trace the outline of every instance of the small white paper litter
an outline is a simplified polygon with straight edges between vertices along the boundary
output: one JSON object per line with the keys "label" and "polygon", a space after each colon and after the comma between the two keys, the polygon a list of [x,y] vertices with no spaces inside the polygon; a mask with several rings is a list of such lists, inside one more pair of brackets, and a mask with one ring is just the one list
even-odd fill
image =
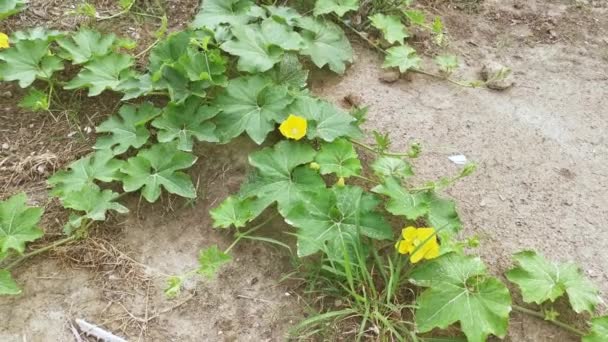
{"label": "small white paper litter", "polygon": [[447,157],[449,160],[458,165],[463,165],[467,163],[467,159],[466,156],[462,155],[455,155]]}

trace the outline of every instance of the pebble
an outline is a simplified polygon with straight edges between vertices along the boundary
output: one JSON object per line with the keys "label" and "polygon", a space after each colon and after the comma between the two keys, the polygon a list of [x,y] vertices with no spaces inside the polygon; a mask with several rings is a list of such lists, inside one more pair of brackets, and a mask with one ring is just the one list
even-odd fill
{"label": "pebble", "polygon": [[4,150],[8,150],[10,147],[11,146],[7,143],[3,143],[1,146],[2,149]]}
{"label": "pebble", "polygon": [[37,165],[36,171],[41,175],[47,174],[46,173],[46,167],[43,165],[39,165],[38,167]]}
{"label": "pebble", "polygon": [[496,90],[506,90],[514,85],[513,73],[509,68],[495,61],[491,61],[484,65],[481,71],[481,76],[484,81],[486,81],[486,86],[491,89]]}
{"label": "pebble", "polygon": [[381,82],[388,83],[393,83],[400,79],[400,75],[399,71],[395,70],[387,70],[383,72],[379,78]]}
{"label": "pebble", "polygon": [[93,129],[91,127],[87,126],[83,129],[86,134],[89,134],[93,132]]}

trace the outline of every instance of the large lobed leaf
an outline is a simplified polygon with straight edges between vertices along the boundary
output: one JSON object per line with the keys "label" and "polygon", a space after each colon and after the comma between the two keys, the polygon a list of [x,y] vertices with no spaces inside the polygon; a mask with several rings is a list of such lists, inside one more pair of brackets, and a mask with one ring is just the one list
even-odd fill
{"label": "large lobed leaf", "polygon": [[417,54],[415,50],[409,46],[405,45],[401,45],[392,47],[386,50],[387,55],[383,64],[383,68],[389,68],[394,67],[398,68],[401,73],[404,73],[409,70],[419,67],[422,60]]}
{"label": "large lobed leaf", "polygon": [[10,48],[0,52],[0,60],[4,61],[0,65],[0,79],[8,81],[18,81],[20,87],[25,88],[31,85],[36,78],[46,80],[50,79],[54,72],[64,68],[62,59],[49,53],[49,43],[45,40],[37,39],[35,40],[23,40],[17,42]]}
{"label": "large lobed leaf", "polygon": [[115,156],[126,152],[130,147],[139,148],[143,146],[148,140],[150,136],[149,130],[145,127],[146,123],[153,119],[161,113],[161,109],[154,107],[149,101],[137,106],[133,105],[123,105],[119,110],[118,115],[114,115],[99,125],[96,129],[96,133],[108,133],[109,135],[98,137],[95,145],[95,149],[111,151]]}
{"label": "large lobed leaf", "polygon": [[303,165],[313,161],[316,152],[308,144],[290,141],[282,141],[271,148],[267,148],[249,155],[249,163],[256,168],[256,174],[240,189],[243,197],[256,197],[259,201],[256,211],[258,213],[271,204],[277,202],[279,212],[285,216],[293,206],[302,201],[306,195],[324,188],[325,184],[321,177],[314,171]]}
{"label": "large lobed leaf", "polygon": [[226,142],[239,135],[245,131],[258,145],[265,141],[267,134],[275,128],[275,124],[283,121],[287,116],[285,109],[293,100],[288,94],[287,87],[276,85],[268,78],[260,75],[253,75],[231,80],[224,92],[220,94],[214,104],[222,110],[215,119],[217,126],[217,133],[221,141]]}
{"label": "large lobed leaf", "polygon": [[56,173],[48,179],[48,183],[53,186],[51,193],[55,196],[62,196],[73,191],[79,191],[86,188],[95,186],[94,180],[99,180],[103,182],[110,182],[121,179],[119,170],[125,162],[115,159],[113,153],[108,150],[96,152],[73,162],[68,167],[68,171],[60,171]]}
{"label": "large lobed leaf", "polygon": [[60,55],[64,58],[69,59],[75,64],[82,64],[88,62],[94,57],[103,56],[111,52],[112,47],[117,37],[113,34],[102,34],[96,31],[88,29],[81,29],[81,30],[69,37],[63,37],[58,39],[57,42],[62,49],[66,51]]}
{"label": "large lobed leaf", "polygon": [[253,17],[249,14],[254,2],[250,0],[204,0],[199,12],[196,16],[192,25],[195,28],[205,28],[214,29],[221,24],[228,24],[234,26],[245,24]]}
{"label": "large lobed leaf", "polygon": [[372,25],[383,33],[385,39],[388,43],[392,44],[396,43],[403,44],[405,38],[409,36],[405,26],[401,21],[400,17],[393,15],[387,15],[379,13],[370,17]]}
{"label": "large lobed leaf", "polygon": [[122,214],[130,212],[127,208],[114,201],[119,198],[119,194],[107,189],[103,191],[94,185],[85,187],[78,191],[69,192],[63,195],[61,199],[64,207],[77,211],[85,212],[81,215],[72,215],[69,221],[64,228],[64,233],[69,234],[76,228],[80,227],[81,223],[84,218],[96,221],[105,221],[107,212],[111,210]]}
{"label": "large lobed leaf", "polygon": [[315,160],[320,166],[320,170],[321,174],[327,174],[334,173],[339,177],[348,177],[360,175],[362,167],[357,154],[351,142],[345,139],[338,139],[333,142],[322,145],[321,149],[315,158]]}
{"label": "large lobed leaf", "polygon": [[88,96],[97,96],[106,89],[115,90],[119,90],[121,82],[129,77],[133,71],[130,68],[134,62],[133,58],[129,55],[115,53],[111,53],[103,56],[95,57],[88,62],[75,78],[68,82],[63,88],[70,90],[72,89],[89,88]]}
{"label": "large lobed leaf", "polygon": [[139,151],[137,156],[129,158],[126,163],[121,169],[121,172],[125,174],[123,178],[123,187],[125,192],[131,192],[142,189],[142,196],[150,203],[154,202],[160,197],[161,191],[161,187],[165,188],[168,192],[187,198],[196,198],[196,191],[192,182],[189,176],[183,172],[179,171],[190,167],[196,162],[197,158],[188,153],[177,150],[175,143],[165,143],[163,144],[155,144],[151,148]]}
{"label": "large lobed leaf", "polygon": [[507,330],[509,314],[511,310],[511,298],[507,287],[497,279],[486,274],[486,269],[482,261],[478,257],[465,256],[454,253],[448,253],[439,258],[416,267],[410,274],[410,281],[418,286],[427,287],[417,298],[417,309],[415,313],[415,318],[418,331],[422,333],[430,331],[435,328],[446,328],[458,321],[469,342],[483,342],[491,334],[500,337],[504,337]]}
{"label": "large lobed leaf", "polygon": [[211,246],[211,247],[201,250],[199,254],[199,266],[197,270],[197,273],[209,279],[213,279],[221,267],[232,260],[231,256],[227,254],[222,251],[215,245]]}
{"label": "large lobed leaf", "polygon": [[286,215],[286,223],[299,228],[297,234],[298,239],[297,244],[298,256],[303,257],[313,254],[323,249],[326,243],[337,244],[345,249],[352,241],[352,234],[361,234],[374,239],[393,239],[393,231],[382,215],[374,210],[379,202],[373,195],[366,193],[359,187],[348,186],[343,188],[335,187],[331,189],[321,188],[301,199]]}
{"label": "large lobed leaf", "polygon": [[331,13],[336,13],[340,17],[344,16],[346,12],[358,10],[359,6],[359,0],[316,0],[313,14],[316,16]]}
{"label": "large lobed leaf", "polygon": [[232,30],[235,40],[228,41],[222,44],[221,48],[232,55],[239,56],[238,65],[238,70],[253,73],[264,72],[270,69],[277,63],[281,61],[285,50],[299,50],[302,46],[302,38],[288,26],[280,23],[272,19],[266,19],[261,24],[241,25],[233,27]]}
{"label": "large lobed leaf", "polygon": [[39,238],[43,235],[43,231],[37,226],[43,213],[43,209],[35,207],[28,207],[26,202],[27,200],[25,193],[21,193],[11,197],[4,201],[0,201],[0,255],[6,255],[11,249],[19,253],[23,253],[25,249],[25,243],[33,241]]}
{"label": "large lobed leaf", "polygon": [[340,74],[344,73],[347,63],[353,62],[353,50],[347,38],[342,30],[336,25],[328,20],[316,19],[308,17],[297,20],[298,26],[304,30],[300,33],[304,41],[304,46],[300,52],[303,55],[309,56],[317,67],[321,68],[328,64],[330,70]]}
{"label": "large lobed leaf", "polygon": [[0,3],[0,20],[3,20],[8,17],[15,14],[20,12],[25,9],[27,4],[26,0],[3,0]]}
{"label": "large lobed leaf", "polygon": [[326,141],[331,142],[340,137],[347,137],[356,138],[362,135],[361,130],[357,127],[355,118],[328,102],[307,96],[299,96],[287,110],[289,113],[306,118],[309,121],[308,126],[307,135],[308,139],[320,138]]}
{"label": "large lobed leaf", "polygon": [[518,285],[522,293],[524,302],[541,304],[548,300],[553,301],[560,297],[566,293],[574,311],[580,313],[584,311],[593,312],[600,299],[597,288],[583,275],[578,267],[572,263],[553,263],[546,260],[545,258],[533,251],[522,251],[513,256],[518,265],[506,273],[507,279],[512,282]]}
{"label": "large lobed leaf", "polygon": [[198,141],[213,142],[217,142],[218,139],[215,133],[215,124],[210,121],[219,111],[217,108],[204,105],[199,98],[194,97],[187,99],[184,104],[179,105],[171,104],[164,110],[163,114],[152,122],[152,126],[158,129],[157,138],[159,142],[163,143],[178,140],[177,149],[189,152],[193,149],[193,140],[195,137]]}

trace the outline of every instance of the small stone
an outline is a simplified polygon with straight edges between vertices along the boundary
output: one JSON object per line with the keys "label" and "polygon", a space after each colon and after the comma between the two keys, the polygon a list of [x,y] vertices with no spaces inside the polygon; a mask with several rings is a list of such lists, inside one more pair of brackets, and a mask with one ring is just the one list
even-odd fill
{"label": "small stone", "polygon": [[217,334],[219,335],[223,335],[223,331],[220,330],[220,332],[219,330]]}
{"label": "small stone", "polygon": [[11,91],[5,91],[1,93],[0,96],[4,98],[12,98],[13,95]]}
{"label": "small stone", "polygon": [[34,128],[34,124],[30,124],[29,127],[30,128]]}
{"label": "small stone", "polygon": [[337,298],[334,302],[334,307],[341,307],[343,303],[342,300],[338,299]]}
{"label": "small stone", "polygon": [[68,133],[67,136],[69,138],[71,138],[77,134],[77,132],[75,131]]}
{"label": "small stone", "polygon": [[288,292],[287,291],[284,295],[287,297],[291,296],[292,295]]}
{"label": "small stone", "polygon": [[91,127],[87,126],[82,130],[87,134],[89,134],[93,132],[93,129]]}
{"label": "small stone", "polygon": [[486,86],[491,89],[496,90],[505,90],[513,86],[514,83],[513,76],[511,69],[495,61],[491,61],[484,65],[481,71],[481,78],[486,82]]}
{"label": "small stone", "polygon": [[43,165],[38,165],[36,169],[36,170],[38,173],[38,174],[42,175],[46,174],[46,167]]}
{"label": "small stone", "polygon": [[1,146],[2,149],[4,150],[8,150],[10,147],[11,146],[7,143],[3,143]]}
{"label": "small stone", "polygon": [[361,107],[363,101],[362,100],[361,96],[356,95],[352,93],[350,93],[344,97],[344,100],[348,106],[353,107]]}
{"label": "small stone", "polygon": [[379,79],[383,82],[388,83],[393,83],[400,79],[400,75],[399,71],[392,69],[394,70],[389,70],[383,71],[383,72]]}

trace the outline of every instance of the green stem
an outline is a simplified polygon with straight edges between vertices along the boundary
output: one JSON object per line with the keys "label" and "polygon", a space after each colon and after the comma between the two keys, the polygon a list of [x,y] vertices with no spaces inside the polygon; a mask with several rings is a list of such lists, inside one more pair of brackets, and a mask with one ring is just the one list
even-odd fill
{"label": "green stem", "polygon": [[370,151],[380,155],[386,156],[397,157],[409,157],[409,153],[403,153],[385,152],[381,152],[371,146],[361,142],[351,139],[350,140],[351,142],[356,145]]}
{"label": "green stem", "polygon": [[[419,69],[413,68],[408,71],[440,79],[445,80],[456,85],[466,87],[475,88],[475,86],[469,82],[465,83],[442,75],[433,73]],[[379,52],[385,55],[387,54],[387,51],[385,50],[377,44],[370,40],[367,36],[350,25],[336,15],[334,15],[340,23],[349,29],[356,34],[363,40]]]}
{"label": "green stem", "polygon": [[136,55],[134,56],[136,59],[144,55],[154,47],[160,42],[160,39],[156,39],[154,42]]}
{"label": "green stem", "polygon": [[96,20],[99,21],[107,20],[115,18],[120,16],[129,12],[133,6],[135,4],[136,0],[133,0],[128,7],[124,9],[121,11],[109,16],[101,17],[97,17]]}
{"label": "green stem", "polygon": [[576,335],[582,336],[586,335],[586,333],[566,323],[559,321],[555,319],[546,319],[546,316],[541,312],[535,311],[527,308],[512,304],[512,308],[516,311],[518,311],[540,319],[548,321],[553,324],[563,329]]}
{"label": "green stem", "polygon": [[69,236],[69,237],[56,241],[53,243],[25,254],[8,265],[5,269],[9,270],[15,267],[22,262],[27,259],[34,256],[45,252],[60,246],[74,241],[77,238],[74,236]]}
{"label": "green stem", "polygon": [[277,216],[277,214],[275,214],[270,217],[261,223],[242,233],[238,233],[237,232],[235,241],[224,251],[225,254],[229,253],[231,249],[235,247],[238,242],[243,238],[247,237],[248,236],[252,233],[256,231],[264,226]]}

